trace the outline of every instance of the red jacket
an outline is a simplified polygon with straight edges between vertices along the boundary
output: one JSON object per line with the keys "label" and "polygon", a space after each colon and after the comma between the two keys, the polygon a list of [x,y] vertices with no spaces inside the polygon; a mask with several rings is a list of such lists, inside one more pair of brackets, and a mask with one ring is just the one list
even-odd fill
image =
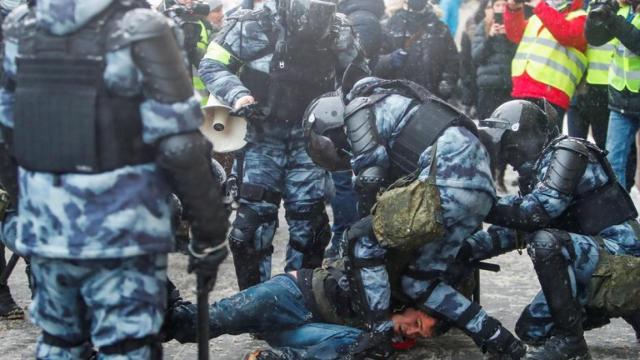
{"label": "red jacket", "polygon": [[[571,20],[565,18],[568,12],[582,8],[583,0],[573,0],[569,8],[560,13],[542,0],[534,10],[534,14],[538,16],[545,26],[559,43],[566,47],[573,47],[582,52],[586,52],[587,42],[584,31],[586,16],[580,16]],[[559,89],[541,83],[533,79],[526,72],[519,76],[512,77],[513,88],[512,93],[513,98],[544,98],[551,103],[561,107],[566,110],[570,103],[570,98]],[[521,41],[528,22],[525,18],[522,10],[517,11],[507,10],[504,16],[505,29],[507,38],[517,44]]]}

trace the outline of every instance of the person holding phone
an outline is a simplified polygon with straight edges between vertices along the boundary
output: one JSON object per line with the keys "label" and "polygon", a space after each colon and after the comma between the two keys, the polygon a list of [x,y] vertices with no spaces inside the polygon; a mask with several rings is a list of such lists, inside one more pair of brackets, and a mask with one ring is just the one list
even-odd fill
{"label": "person holding phone", "polygon": [[489,116],[497,106],[511,99],[511,74],[510,69],[512,60],[515,54],[516,46],[505,37],[505,27],[503,23],[503,16],[506,5],[506,0],[492,0],[486,5],[484,22],[477,27],[472,43],[472,57],[476,67],[478,94],[477,115],[480,120]]}
{"label": "person holding phone", "polygon": [[558,113],[558,127],[562,130],[562,119],[570,104],[570,100],[587,67],[587,59],[586,55],[587,43],[584,33],[586,13],[582,8],[583,0],[530,0],[525,4],[533,9],[533,16],[526,21],[524,9],[525,3],[520,0],[508,0],[507,7],[504,17],[505,33],[507,38],[518,46],[511,70],[513,88],[512,97],[529,100],[540,106],[546,101],[552,104]]}

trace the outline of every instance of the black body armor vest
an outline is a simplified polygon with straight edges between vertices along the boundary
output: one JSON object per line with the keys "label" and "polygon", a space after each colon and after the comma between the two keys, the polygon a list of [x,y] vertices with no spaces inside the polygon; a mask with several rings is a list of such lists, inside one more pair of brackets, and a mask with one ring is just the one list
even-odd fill
{"label": "black body armor vest", "polygon": [[[251,68],[245,65],[239,70],[239,77],[243,84],[249,89],[257,102],[264,105],[269,120],[285,121],[298,123],[302,119],[305,110],[315,97],[335,89],[335,74],[336,58],[329,46],[335,37],[332,33],[324,42],[327,46],[316,44],[296,44],[284,34],[280,34],[274,29],[265,29],[272,45],[245,62],[256,60],[269,54],[273,54],[268,74]],[[251,13],[244,19],[256,19],[260,14]]]}
{"label": "black body armor vest", "polygon": [[387,95],[396,94],[415,99],[419,103],[418,108],[398,135],[390,149],[391,168],[390,169],[391,181],[413,173],[418,169],[418,162],[421,155],[428,147],[435,143],[445,130],[454,126],[462,126],[477,136],[477,129],[474,123],[465,115],[418,84],[407,80],[382,80],[371,83],[367,83],[363,88],[353,89],[352,93],[358,96],[370,96],[375,89],[385,89],[381,92],[375,92],[381,96],[370,97],[374,100],[369,102],[365,105],[369,107],[381,100]]}
{"label": "black body armor vest", "polygon": [[[569,232],[588,235],[596,235],[608,227],[621,224],[628,220],[638,218],[638,213],[628,193],[619,183],[606,157],[606,152],[587,141],[580,140],[603,168],[609,180],[602,186],[584,193],[573,194],[573,200],[569,207],[558,218],[554,219],[550,227],[559,229]],[[553,141],[543,152],[541,159],[550,152],[555,150],[555,145],[567,137],[563,136]],[[540,171],[539,162],[536,168],[536,174]]]}
{"label": "black body armor vest", "polygon": [[17,62],[14,138],[14,154],[20,166],[33,171],[57,173],[99,173],[129,165],[153,162],[153,151],[142,140],[142,123],[139,106],[143,100],[142,94],[127,98],[109,92],[103,79],[108,38],[116,27],[116,22],[131,8],[125,8],[117,1],[78,31],[64,36],[55,36],[38,27],[33,13],[28,16],[21,32]]}

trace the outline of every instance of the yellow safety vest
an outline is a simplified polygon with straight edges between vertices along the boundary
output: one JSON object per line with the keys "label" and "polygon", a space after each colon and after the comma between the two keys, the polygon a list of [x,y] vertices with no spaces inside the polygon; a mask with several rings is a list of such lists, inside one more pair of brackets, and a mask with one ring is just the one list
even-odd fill
{"label": "yellow safety vest", "polygon": [[[587,59],[585,54],[574,48],[568,48],[560,44],[543,24],[538,16],[534,15],[529,20],[522,39],[512,62],[512,76],[520,76],[526,71],[534,80],[558,89],[571,98],[587,67]],[[580,9],[569,13],[565,19],[569,20],[586,15],[585,11]]]}
{"label": "yellow safety vest", "polygon": [[[640,89],[640,57],[629,50],[615,37],[613,41],[615,47],[615,51],[613,56],[613,60],[609,70],[609,84],[618,91],[621,91],[625,88],[629,89],[631,92],[638,93]],[[632,8],[628,5],[621,7],[617,14],[626,18],[629,16]],[[635,13],[631,24],[640,29],[640,16]]]}
{"label": "yellow safety vest", "polygon": [[[588,60],[588,67],[586,81],[588,84],[597,85],[608,85],[609,69],[615,49],[615,46],[613,40],[603,45],[599,46],[588,45],[587,53],[586,53]],[[589,13],[591,9],[591,4],[587,11]]]}
{"label": "yellow safety vest", "polygon": [[[199,73],[197,68],[192,70],[193,74],[192,79],[194,90],[201,94],[201,104],[205,106],[208,99],[208,92],[206,86],[197,74]],[[206,27],[204,23],[200,20],[199,22],[201,30],[200,36],[199,40],[197,44],[197,48],[205,52],[209,45],[209,34]]]}

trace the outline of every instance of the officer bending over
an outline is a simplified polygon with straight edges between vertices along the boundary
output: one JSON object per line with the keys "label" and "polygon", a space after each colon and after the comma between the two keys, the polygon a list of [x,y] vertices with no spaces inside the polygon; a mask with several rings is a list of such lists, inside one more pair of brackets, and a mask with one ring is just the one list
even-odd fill
{"label": "officer bending over", "polygon": [[[401,80],[386,80],[368,77],[358,81],[343,100],[341,95],[329,94],[314,101],[308,110],[304,125],[310,154],[316,163],[331,170],[352,168],[356,175],[355,187],[359,197],[358,207],[363,217],[374,211],[374,233],[357,234],[351,231],[343,244],[350,288],[359,310],[368,321],[368,329],[379,342],[380,352],[384,353],[385,339],[392,334],[392,323],[390,319],[390,283],[385,264],[390,252],[405,251],[406,267],[401,282],[402,292],[414,301],[418,309],[454,324],[471,336],[478,345],[489,352],[517,359],[524,355],[524,346],[494,318],[455,288],[466,276],[455,263],[464,240],[476,231],[489,211],[495,198],[495,191],[491,178],[488,154],[476,136],[476,129],[471,120],[415,83]],[[378,197],[378,193],[392,184],[392,188]]]}
{"label": "officer bending over", "polygon": [[637,333],[640,328],[640,226],[636,220],[638,214],[628,194],[618,183],[604,152],[586,140],[558,135],[553,108],[549,106],[543,110],[529,101],[515,100],[501,105],[490,118],[480,122],[508,162],[518,172],[521,196],[504,196],[495,204],[486,221],[496,225],[473,235],[468,242],[471,246],[462,252],[477,259],[491,257],[526,245],[541,285],[542,290],[524,310],[516,326],[516,332],[525,342],[544,345],[529,352],[527,358],[539,360],[588,359],[590,355],[583,335],[584,329],[607,324],[610,317],[623,317],[635,327]]}

